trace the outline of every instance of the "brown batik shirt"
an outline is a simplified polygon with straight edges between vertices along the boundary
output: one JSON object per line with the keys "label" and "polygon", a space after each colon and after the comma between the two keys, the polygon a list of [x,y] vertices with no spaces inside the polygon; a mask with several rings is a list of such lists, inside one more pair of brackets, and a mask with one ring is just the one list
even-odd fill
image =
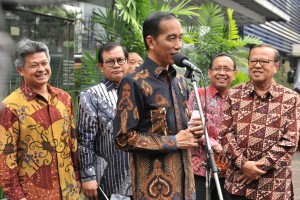
{"label": "brown batik shirt", "polygon": [[[278,84],[273,82],[268,92],[262,98],[255,93],[253,84],[251,81],[244,84],[231,88],[224,106],[224,116],[221,129],[222,143],[224,150],[230,161],[229,167],[226,174],[226,179],[225,188],[229,193],[242,196],[246,196],[247,199],[282,200],[292,199],[293,194],[291,164],[291,158],[296,150],[298,144],[300,123],[299,118],[300,113],[299,96],[297,93]],[[246,161],[259,161],[265,164],[260,168],[268,172],[258,179],[253,181],[248,185],[243,184],[236,179],[242,175],[241,168]]]}
{"label": "brown batik shirt", "polygon": [[181,130],[187,128],[187,86],[185,80],[181,75],[177,74],[175,69],[171,66],[169,66],[168,72],[147,57],[144,63],[136,72],[125,77],[122,81],[119,88],[116,115],[114,121],[114,127],[115,141],[118,148],[130,152],[130,166],[134,199],[164,199],[168,200],[195,199],[195,190],[192,167],[191,166],[191,155],[190,150],[181,150],[177,148],[175,135]]}

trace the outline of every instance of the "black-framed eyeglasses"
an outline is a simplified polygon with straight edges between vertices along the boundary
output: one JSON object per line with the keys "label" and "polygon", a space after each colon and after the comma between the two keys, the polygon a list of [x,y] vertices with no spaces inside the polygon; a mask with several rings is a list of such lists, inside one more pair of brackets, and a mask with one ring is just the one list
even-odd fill
{"label": "black-framed eyeglasses", "polygon": [[219,67],[211,67],[213,68],[209,68],[213,71],[219,72],[223,71],[228,73],[236,70],[234,69],[233,69],[226,67],[225,68]]}
{"label": "black-framed eyeglasses", "polygon": [[262,66],[266,66],[271,62],[276,62],[278,61],[267,59],[255,59],[249,58],[248,63],[250,66],[254,66],[259,62],[260,65]]}
{"label": "black-framed eyeglasses", "polygon": [[113,67],[115,64],[116,61],[119,65],[124,65],[126,63],[127,59],[128,58],[122,57],[118,57],[120,58],[113,59],[109,59],[105,61],[105,64],[109,67]]}

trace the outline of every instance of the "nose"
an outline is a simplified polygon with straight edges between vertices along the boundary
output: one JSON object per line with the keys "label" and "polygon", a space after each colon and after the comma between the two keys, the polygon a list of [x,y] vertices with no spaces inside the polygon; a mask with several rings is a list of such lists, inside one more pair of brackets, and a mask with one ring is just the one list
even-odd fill
{"label": "nose", "polygon": [[177,39],[175,43],[174,47],[176,50],[180,50],[182,47],[182,40],[181,39]]}
{"label": "nose", "polygon": [[260,61],[259,59],[253,67],[258,68],[259,68],[263,67],[260,62]]}
{"label": "nose", "polygon": [[38,71],[42,71],[45,70],[45,66],[42,64],[38,64]]}
{"label": "nose", "polygon": [[121,65],[117,62],[116,61],[112,68],[119,68]]}

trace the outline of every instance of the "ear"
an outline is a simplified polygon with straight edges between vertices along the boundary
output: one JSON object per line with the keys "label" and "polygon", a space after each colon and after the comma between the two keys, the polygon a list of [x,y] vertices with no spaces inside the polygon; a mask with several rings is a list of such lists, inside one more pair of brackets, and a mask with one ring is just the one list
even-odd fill
{"label": "ear", "polygon": [[212,70],[208,69],[207,73],[208,75],[209,80],[211,78],[211,74]]}
{"label": "ear", "polygon": [[103,73],[103,69],[102,71],[103,67],[103,63],[98,63],[99,70],[100,69]]}
{"label": "ear", "polygon": [[276,71],[274,72],[276,73],[280,66],[280,62],[278,60],[275,64]]}
{"label": "ear", "polygon": [[238,71],[238,68],[237,65],[235,71],[233,71],[233,80],[235,80],[236,75]]}
{"label": "ear", "polygon": [[153,37],[149,35],[146,37],[146,42],[149,47],[149,49],[154,49],[154,45],[155,41]]}
{"label": "ear", "polygon": [[23,76],[23,68],[21,67],[17,67],[16,70],[19,74],[21,76]]}

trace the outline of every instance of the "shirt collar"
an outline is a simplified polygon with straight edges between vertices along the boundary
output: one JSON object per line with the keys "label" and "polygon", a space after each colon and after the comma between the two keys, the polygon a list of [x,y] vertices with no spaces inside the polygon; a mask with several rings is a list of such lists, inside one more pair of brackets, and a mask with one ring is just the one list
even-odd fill
{"label": "shirt collar", "polygon": [[[276,94],[278,94],[278,90],[277,83],[274,81],[273,81],[268,91],[265,95],[265,97],[271,96],[272,97],[276,97]],[[253,81],[249,81],[246,85],[246,92],[247,92],[249,96],[254,94],[255,92],[254,88]]]}
{"label": "shirt collar", "polygon": [[110,91],[114,89],[118,89],[118,84],[117,83],[110,80],[106,78],[103,80],[103,83],[106,87],[108,92],[109,91]]}
{"label": "shirt collar", "polygon": [[[39,95],[33,88],[28,85],[23,81],[20,87],[21,90],[24,94],[27,100],[29,101],[33,99],[38,95]],[[52,87],[48,84],[47,83],[47,88],[51,96],[53,96],[57,95],[57,91],[52,88],[54,87]]]}
{"label": "shirt collar", "polygon": [[[150,73],[154,75],[156,78],[159,77],[164,70],[163,67],[160,66],[151,59],[148,57],[146,57],[146,58],[143,65],[142,66],[143,69],[148,69]],[[172,76],[173,77],[175,77],[177,74],[177,72],[175,68],[171,65],[169,65],[168,72],[168,74]]]}
{"label": "shirt collar", "polygon": [[210,92],[212,97],[215,98],[218,93],[220,97],[220,93],[211,83],[208,87],[208,89]]}

